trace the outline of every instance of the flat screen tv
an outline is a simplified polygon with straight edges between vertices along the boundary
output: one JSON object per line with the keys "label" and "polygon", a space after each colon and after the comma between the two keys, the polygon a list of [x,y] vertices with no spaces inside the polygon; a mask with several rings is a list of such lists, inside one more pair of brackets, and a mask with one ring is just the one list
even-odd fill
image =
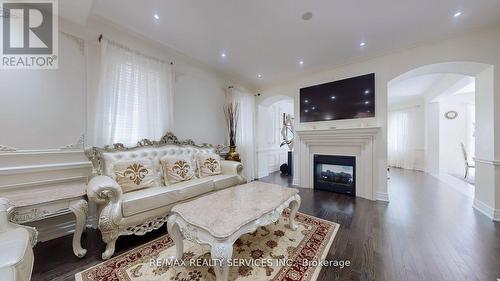
{"label": "flat screen tv", "polygon": [[348,119],[375,117],[375,73],[369,74],[342,80],[321,84],[300,89],[300,122],[309,122]]}

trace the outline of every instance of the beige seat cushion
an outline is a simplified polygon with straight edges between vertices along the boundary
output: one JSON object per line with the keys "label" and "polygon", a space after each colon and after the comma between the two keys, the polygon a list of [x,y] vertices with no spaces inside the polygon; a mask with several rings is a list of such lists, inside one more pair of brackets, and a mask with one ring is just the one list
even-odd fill
{"label": "beige seat cushion", "polygon": [[238,176],[237,175],[233,175],[221,174],[222,175],[218,175],[207,177],[205,178],[208,179],[213,180],[215,190],[225,189],[226,188],[240,184],[240,181]]}
{"label": "beige seat cushion", "polygon": [[142,158],[138,159],[119,161],[113,165],[113,172],[115,179],[122,189],[124,193],[130,192],[136,190],[151,187],[159,184],[157,175],[155,173],[153,168],[153,164],[151,160],[146,158]]}
{"label": "beige seat cushion", "polygon": [[135,214],[162,207],[206,193],[210,192],[214,190],[214,182],[208,178],[202,179],[195,179],[174,184],[167,187],[165,186],[160,186],[148,188],[124,194],[122,206],[122,212],[124,217],[131,216]]}
{"label": "beige seat cushion", "polygon": [[194,160],[190,157],[184,156],[166,156],[160,159],[162,168],[165,185],[169,186],[176,183],[190,180],[195,178],[196,165]]}
{"label": "beige seat cushion", "polygon": [[196,154],[196,158],[198,169],[198,174],[200,178],[210,176],[218,175],[222,173],[221,166],[221,160],[219,156],[215,154],[198,154],[197,156]]}

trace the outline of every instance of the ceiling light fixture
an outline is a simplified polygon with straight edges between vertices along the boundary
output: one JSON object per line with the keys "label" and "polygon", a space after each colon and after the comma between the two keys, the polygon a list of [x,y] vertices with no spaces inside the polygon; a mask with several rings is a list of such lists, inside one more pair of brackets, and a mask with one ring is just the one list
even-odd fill
{"label": "ceiling light fixture", "polygon": [[302,61],[301,59],[299,62],[300,65],[303,65],[304,63],[303,59]]}
{"label": "ceiling light fixture", "polygon": [[221,57],[224,58],[226,57],[226,53],[222,52],[224,53],[221,53]]}
{"label": "ceiling light fixture", "polygon": [[370,92],[370,90],[365,90],[364,94],[369,94]]}
{"label": "ceiling light fixture", "polygon": [[309,103],[309,101],[310,100],[306,99],[305,98],[304,103]]}
{"label": "ceiling light fixture", "polygon": [[156,20],[159,20],[160,16],[159,15],[155,13],[153,16]]}
{"label": "ceiling light fixture", "polygon": [[257,76],[258,78],[262,78],[262,74],[258,74]]}
{"label": "ceiling light fixture", "polygon": [[367,46],[366,45],[366,43],[364,42],[362,42],[358,45],[361,47]]}
{"label": "ceiling light fixture", "polygon": [[336,98],[336,96],[331,96],[331,100],[335,100]]}
{"label": "ceiling light fixture", "polygon": [[461,16],[462,14],[462,12],[457,12],[452,16],[455,18],[457,18]]}
{"label": "ceiling light fixture", "polygon": [[369,103],[369,101],[365,101],[365,104],[368,105]]}

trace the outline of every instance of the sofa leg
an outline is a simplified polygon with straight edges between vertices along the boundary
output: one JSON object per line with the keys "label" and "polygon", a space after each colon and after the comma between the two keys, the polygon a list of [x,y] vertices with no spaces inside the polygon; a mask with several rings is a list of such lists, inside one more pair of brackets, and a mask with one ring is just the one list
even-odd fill
{"label": "sofa leg", "polygon": [[105,260],[109,259],[110,257],[114,255],[115,250],[115,246],[117,238],[114,239],[110,241],[106,242],[106,249],[103,253],[102,255],[102,259]]}

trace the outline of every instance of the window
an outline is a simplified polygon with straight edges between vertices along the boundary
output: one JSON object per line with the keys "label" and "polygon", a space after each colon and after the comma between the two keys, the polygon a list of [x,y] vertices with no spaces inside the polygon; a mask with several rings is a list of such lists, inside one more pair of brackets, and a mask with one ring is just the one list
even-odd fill
{"label": "window", "polygon": [[95,145],[102,146],[117,143],[121,143],[130,146],[145,138],[155,140],[160,139],[171,128],[173,111],[172,86],[172,72],[170,64],[158,60],[147,56],[108,40],[103,40],[101,54],[101,76],[96,111]]}

